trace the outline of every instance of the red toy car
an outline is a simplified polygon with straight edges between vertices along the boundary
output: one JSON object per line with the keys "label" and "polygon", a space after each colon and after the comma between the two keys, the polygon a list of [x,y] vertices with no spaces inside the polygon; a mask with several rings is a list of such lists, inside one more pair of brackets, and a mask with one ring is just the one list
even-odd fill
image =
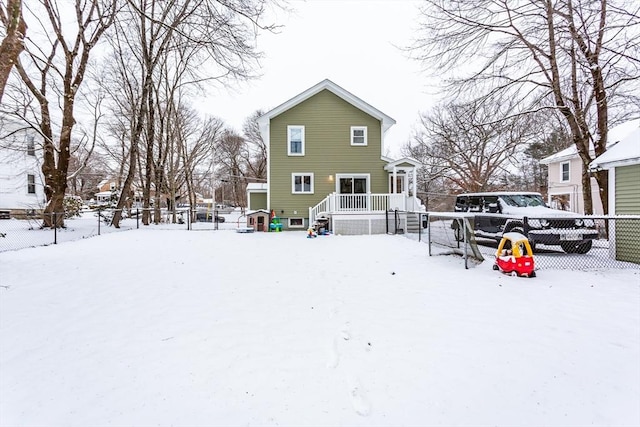
{"label": "red toy car", "polygon": [[496,260],[493,266],[493,270],[499,270],[507,274],[516,275],[520,277],[536,277],[535,264],[531,247],[528,240],[524,235],[514,232],[504,233],[496,254]]}

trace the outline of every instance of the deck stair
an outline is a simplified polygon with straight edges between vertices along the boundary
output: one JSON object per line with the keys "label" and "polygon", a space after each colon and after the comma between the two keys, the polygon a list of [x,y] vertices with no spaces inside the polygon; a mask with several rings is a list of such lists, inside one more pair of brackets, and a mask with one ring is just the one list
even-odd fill
{"label": "deck stair", "polygon": [[412,213],[407,213],[407,217],[406,222],[407,233],[418,233],[420,228],[420,214],[411,212]]}

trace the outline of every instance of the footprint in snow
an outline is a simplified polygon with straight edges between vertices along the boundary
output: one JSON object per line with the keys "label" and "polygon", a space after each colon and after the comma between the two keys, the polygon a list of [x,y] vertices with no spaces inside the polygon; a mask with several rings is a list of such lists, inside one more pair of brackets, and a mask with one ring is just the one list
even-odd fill
{"label": "footprint in snow", "polygon": [[326,365],[329,368],[335,368],[338,366],[339,360],[339,355],[337,347],[337,343],[335,338],[333,338],[330,345],[329,350],[329,356]]}
{"label": "footprint in snow", "polygon": [[348,384],[350,392],[350,396],[353,408],[359,415],[364,416],[368,416],[371,412],[371,406],[366,397],[364,390],[361,385],[357,378],[353,377],[348,377]]}

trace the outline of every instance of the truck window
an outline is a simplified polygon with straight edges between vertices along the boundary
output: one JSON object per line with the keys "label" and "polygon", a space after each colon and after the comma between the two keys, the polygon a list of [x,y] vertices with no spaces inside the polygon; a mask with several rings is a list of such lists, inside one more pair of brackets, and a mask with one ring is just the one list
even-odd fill
{"label": "truck window", "polygon": [[460,212],[466,212],[468,209],[467,202],[467,198],[463,196],[460,196],[456,198],[456,202],[455,211]]}
{"label": "truck window", "polygon": [[469,198],[469,209],[467,209],[471,212],[480,212],[482,209],[482,198],[477,196],[473,196]]}
{"label": "truck window", "polygon": [[493,213],[497,213],[501,211],[498,200],[498,196],[486,196],[484,197],[483,210],[484,212]]}

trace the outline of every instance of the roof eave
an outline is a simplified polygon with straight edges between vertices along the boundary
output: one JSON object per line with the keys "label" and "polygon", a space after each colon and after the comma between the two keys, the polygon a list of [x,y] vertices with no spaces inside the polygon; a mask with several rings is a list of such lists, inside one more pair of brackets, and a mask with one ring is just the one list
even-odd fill
{"label": "roof eave", "polygon": [[259,117],[258,122],[261,127],[267,127],[270,120],[280,114],[288,110],[325,89],[330,91],[351,104],[382,122],[383,131],[385,132],[397,122],[394,119],[387,115],[351,93],[334,83],[328,79],[326,79],[288,100]]}

